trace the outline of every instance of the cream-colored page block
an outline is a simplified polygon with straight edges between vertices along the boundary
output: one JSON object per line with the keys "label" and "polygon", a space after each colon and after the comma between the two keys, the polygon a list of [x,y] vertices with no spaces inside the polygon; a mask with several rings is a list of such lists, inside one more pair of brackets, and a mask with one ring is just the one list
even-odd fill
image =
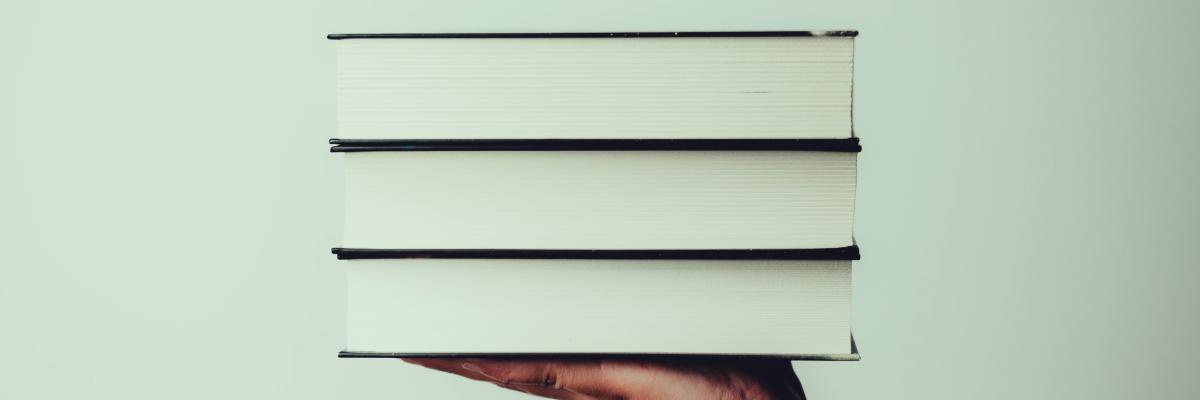
{"label": "cream-colored page block", "polygon": [[513,249],[691,249],[824,248],[851,246],[856,174],[856,153],[773,151],[551,151],[543,152],[368,152],[346,154],[346,214],[343,247],[431,249],[478,248]]}
{"label": "cream-colored page block", "polygon": [[851,261],[641,260],[490,260],[404,259],[349,261],[348,351],[416,353],[553,353],[560,352],[641,353],[770,354],[785,355],[850,353]]}
{"label": "cream-colored page block", "polygon": [[342,138],[794,138],[850,138],[853,39],[837,37],[760,37],[754,38],[486,39],[397,39],[343,40],[338,42],[338,136]]}

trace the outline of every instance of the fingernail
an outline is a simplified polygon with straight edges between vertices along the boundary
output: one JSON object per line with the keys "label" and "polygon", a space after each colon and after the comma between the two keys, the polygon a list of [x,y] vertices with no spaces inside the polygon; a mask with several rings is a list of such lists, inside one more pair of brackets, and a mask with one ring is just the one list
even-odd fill
{"label": "fingernail", "polygon": [[474,364],[468,362],[462,364],[461,367],[466,370],[477,373],[483,374],[483,373],[482,369],[478,366]]}

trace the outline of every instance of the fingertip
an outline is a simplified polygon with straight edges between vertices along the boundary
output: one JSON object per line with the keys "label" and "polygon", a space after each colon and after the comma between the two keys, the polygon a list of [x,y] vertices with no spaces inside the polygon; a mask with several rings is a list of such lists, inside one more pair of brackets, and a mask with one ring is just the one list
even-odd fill
{"label": "fingertip", "polygon": [[402,358],[403,361],[414,365],[446,372],[458,373],[460,362],[457,360],[449,358]]}
{"label": "fingertip", "polygon": [[405,357],[399,359],[406,363],[427,367],[432,367],[437,366],[443,363],[443,360],[435,358],[413,357]]}

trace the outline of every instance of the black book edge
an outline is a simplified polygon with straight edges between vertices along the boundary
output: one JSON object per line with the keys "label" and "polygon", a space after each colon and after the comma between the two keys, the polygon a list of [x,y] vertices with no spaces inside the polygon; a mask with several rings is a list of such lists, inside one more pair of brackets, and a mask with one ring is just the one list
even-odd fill
{"label": "black book edge", "polygon": [[517,38],[549,39],[558,38],[651,38],[674,37],[848,37],[852,38],[858,36],[858,30],[830,30],[826,31],[810,30],[786,30],[784,31],[699,31],[677,32],[489,32],[429,33],[371,33],[349,34],[327,34],[327,40],[364,39],[461,39],[468,38],[475,39],[498,38],[504,39]]}
{"label": "black book edge", "polygon": [[745,360],[778,359],[801,361],[858,361],[862,358],[858,353],[842,354],[728,354],[681,354],[659,353],[400,353],[340,351],[337,358],[486,358],[490,357],[501,358],[589,358],[624,359],[652,360],[656,359],[669,360],[694,359]]}
{"label": "black book edge", "polygon": [[769,359],[780,359],[798,361],[860,361],[861,357],[853,337],[851,335],[851,353],[847,354],[707,354],[655,353],[403,353],[342,351],[338,352],[338,358],[485,358],[489,357],[502,358],[595,358],[652,360],[677,361],[686,359],[705,360],[740,361],[751,361]]}
{"label": "black book edge", "polygon": [[682,249],[650,250],[546,249],[387,249],[333,248],[332,252],[339,260],[374,259],[437,258],[442,259],[595,259],[610,260],[633,259],[672,260],[860,260],[861,255],[857,245],[836,248],[774,249]]}
{"label": "black book edge", "polygon": [[835,139],[620,139],[345,139],[333,138],[329,140],[332,152],[415,151],[719,151],[734,150],[781,151],[861,152],[860,140],[856,137]]}

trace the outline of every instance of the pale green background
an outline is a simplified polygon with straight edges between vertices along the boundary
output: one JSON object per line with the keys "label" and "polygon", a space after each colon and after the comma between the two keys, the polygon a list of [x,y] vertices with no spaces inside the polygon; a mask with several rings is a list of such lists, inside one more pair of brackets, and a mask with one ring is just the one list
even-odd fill
{"label": "pale green background", "polygon": [[4,150],[0,155],[0,398],[177,399],[477,398],[516,399],[519,395],[389,360],[337,360],[343,337],[344,276],[327,249],[340,241],[340,163],[323,142],[334,133],[334,45],[322,38],[330,32],[723,30],[857,28],[856,129],[864,140],[857,234],[865,256],[855,269],[855,328],[865,359],[857,363],[797,363],[798,372],[814,399],[1194,398],[1200,389],[1197,243],[1200,133],[1198,1],[810,2],[525,1],[342,1],[70,2],[5,0],[0,11],[0,121]]}

